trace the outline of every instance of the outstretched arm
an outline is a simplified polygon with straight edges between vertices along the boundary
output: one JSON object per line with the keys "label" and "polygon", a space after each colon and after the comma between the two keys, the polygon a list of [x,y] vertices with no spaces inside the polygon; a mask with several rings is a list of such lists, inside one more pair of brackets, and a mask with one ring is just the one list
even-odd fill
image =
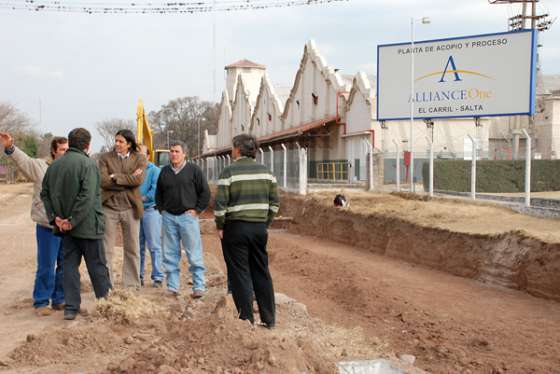
{"label": "outstretched arm", "polygon": [[0,144],[2,144],[4,148],[4,153],[10,157],[14,162],[19,170],[32,182],[41,182],[44,176],[48,165],[45,160],[32,158],[24,152],[14,145],[13,137],[9,134],[0,132]]}

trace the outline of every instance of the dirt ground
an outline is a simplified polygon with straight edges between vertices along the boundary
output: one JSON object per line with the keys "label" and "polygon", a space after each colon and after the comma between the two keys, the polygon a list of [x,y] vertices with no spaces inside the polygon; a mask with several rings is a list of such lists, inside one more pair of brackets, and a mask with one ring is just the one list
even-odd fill
{"label": "dirt ground", "polygon": [[[270,263],[276,292],[280,293],[278,307],[278,328],[272,331],[251,327],[235,318],[230,299],[224,296],[224,269],[219,242],[209,224],[203,236],[210,289],[202,301],[191,301],[186,290],[179,299],[168,298],[159,290],[146,288],[134,293],[118,291],[110,301],[96,307],[89,293],[85,299],[91,315],[67,324],[59,313],[47,318],[34,317],[30,304],[35,252],[33,226],[29,219],[30,189],[26,187],[0,186],[0,236],[4,241],[4,260],[0,265],[0,308],[4,314],[0,322],[0,372],[19,373],[69,372],[142,373],[175,373],[180,368],[189,373],[331,373],[336,361],[385,357],[392,359],[403,353],[416,355],[416,367],[434,373],[560,373],[560,303],[531,296],[524,292],[489,285],[330,240],[326,234],[336,228],[326,224],[303,236],[278,229],[271,231],[269,241]],[[402,217],[405,213],[419,224],[447,227],[468,232],[491,232],[498,235],[504,230],[521,229],[550,241],[557,240],[557,223],[511,214],[504,209],[485,206],[475,207],[443,201],[427,208],[422,202],[382,194],[369,200],[364,194],[363,201],[368,208],[389,216]],[[359,197],[351,196],[351,209],[357,209]],[[486,227],[477,220],[486,220],[486,226],[496,221],[498,227]]]}
{"label": "dirt ground", "polygon": [[[418,200],[411,198],[403,198],[395,194],[379,194],[341,190],[349,200],[350,206],[347,210],[364,214],[381,214],[386,217],[406,220],[422,227],[439,228],[460,233],[495,235],[515,231],[521,231],[532,237],[551,243],[560,243],[560,230],[557,230],[560,220],[537,218],[521,214],[495,203],[483,201],[473,202],[462,199],[435,198],[426,204],[427,196],[421,196]],[[333,192],[322,192],[314,195],[315,198],[332,204]],[[402,196],[407,196],[404,192]]]}
{"label": "dirt ground", "polygon": [[[3,247],[4,261],[0,262],[0,305],[0,372],[11,373],[289,373],[335,373],[336,362],[361,359],[382,358],[393,360],[395,365],[416,374],[422,372],[400,361],[385,344],[374,336],[365,335],[361,327],[347,328],[326,323],[310,315],[305,305],[283,294],[277,294],[277,326],[273,331],[238,320],[230,297],[226,295],[226,280],[222,271],[223,261],[216,248],[209,248],[206,255],[208,293],[200,300],[195,301],[190,298],[187,282],[190,277],[183,276],[183,291],[179,298],[167,296],[164,290],[145,287],[138,291],[117,289],[107,301],[94,302],[87,274],[82,274],[83,305],[88,313],[71,322],[64,321],[60,311],[49,317],[36,317],[33,312],[31,294],[35,265],[34,225],[29,218],[31,187],[27,185],[0,186],[0,236],[5,243]],[[214,232],[204,236],[205,246],[216,245]],[[121,269],[117,260],[115,269]],[[183,262],[183,275],[187,271]]]}

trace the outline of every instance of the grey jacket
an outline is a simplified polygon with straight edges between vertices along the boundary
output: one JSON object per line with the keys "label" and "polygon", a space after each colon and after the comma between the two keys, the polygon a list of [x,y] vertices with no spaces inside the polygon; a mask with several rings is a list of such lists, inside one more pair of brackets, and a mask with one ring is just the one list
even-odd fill
{"label": "grey jacket", "polygon": [[33,221],[42,226],[50,228],[52,227],[49,223],[43,203],[40,197],[40,193],[42,188],[42,182],[47,169],[49,165],[49,161],[42,159],[36,159],[30,157],[16,146],[15,145],[14,152],[10,155],[8,155],[14,162],[19,170],[24,174],[26,178],[33,182],[33,190],[34,190],[31,209],[31,217]]}

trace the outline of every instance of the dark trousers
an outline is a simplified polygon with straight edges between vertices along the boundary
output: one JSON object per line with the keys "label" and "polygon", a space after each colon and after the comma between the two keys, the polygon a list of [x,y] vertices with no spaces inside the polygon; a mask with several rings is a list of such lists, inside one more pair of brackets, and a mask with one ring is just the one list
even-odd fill
{"label": "dark trousers", "polygon": [[64,274],[63,279],[65,298],[65,310],[74,311],[79,311],[81,302],[80,289],[80,278],[79,267],[83,255],[86,265],[95,294],[96,298],[101,298],[106,297],[111,286],[107,264],[102,239],[79,239],[65,234],[63,241],[64,267]]}
{"label": "dark trousers", "polygon": [[268,255],[266,249],[268,235],[266,225],[262,223],[254,223],[239,221],[233,221],[225,223],[222,247],[228,273],[228,279],[236,307],[241,319],[254,322],[252,305],[253,297],[253,290],[258,304],[261,322],[270,325],[275,325],[275,305],[273,285],[268,266]]}

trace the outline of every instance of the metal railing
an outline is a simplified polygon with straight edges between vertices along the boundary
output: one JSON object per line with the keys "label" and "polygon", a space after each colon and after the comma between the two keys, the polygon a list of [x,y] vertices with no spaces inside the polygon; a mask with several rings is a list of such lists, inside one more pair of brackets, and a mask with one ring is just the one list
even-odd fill
{"label": "metal railing", "polygon": [[309,164],[310,176],[309,174],[310,179],[314,179],[320,181],[331,181],[335,182],[342,181],[348,181],[349,164],[347,160],[329,160],[325,161],[310,161]]}

